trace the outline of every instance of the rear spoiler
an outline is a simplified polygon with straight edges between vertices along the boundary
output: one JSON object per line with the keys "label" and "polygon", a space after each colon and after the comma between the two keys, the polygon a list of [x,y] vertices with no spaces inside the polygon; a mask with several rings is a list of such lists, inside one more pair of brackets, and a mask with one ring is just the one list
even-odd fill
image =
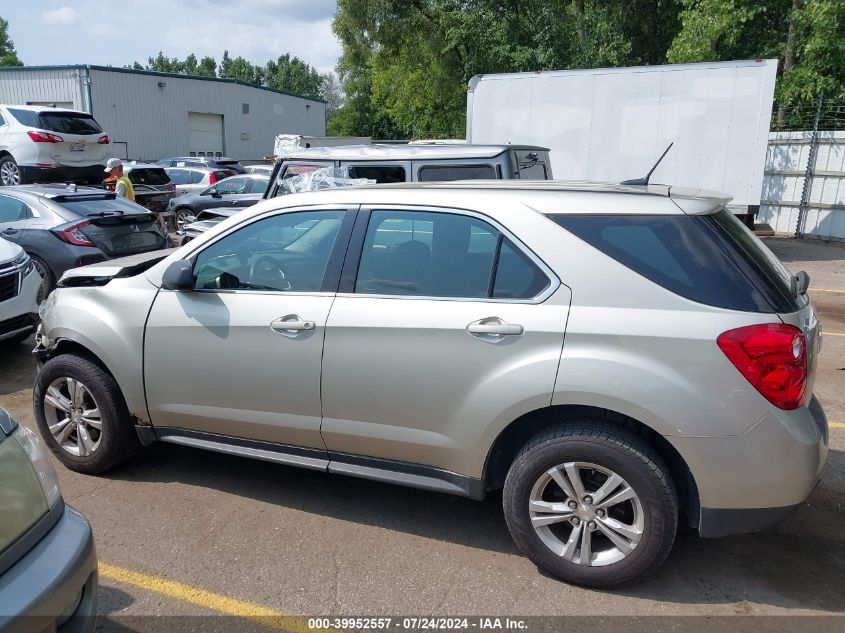
{"label": "rear spoiler", "polygon": [[57,285],[63,287],[101,286],[116,278],[131,277],[145,271],[167,257],[177,249],[174,248],[133,255],[123,258],[108,260],[85,266],[68,270],[63,274]]}

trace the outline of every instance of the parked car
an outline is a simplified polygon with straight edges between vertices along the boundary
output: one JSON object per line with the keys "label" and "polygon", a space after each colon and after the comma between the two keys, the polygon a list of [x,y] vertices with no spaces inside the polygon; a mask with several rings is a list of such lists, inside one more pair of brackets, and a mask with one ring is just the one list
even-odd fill
{"label": "parked car", "polygon": [[177,231],[180,246],[186,244],[197,237],[226,219],[234,215],[243,211],[243,208],[237,207],[222,207],[204,210],[199,212],[197,216],[188,216]]}
{"label": "parked car", "polygon": [[[0,408],[0,557],[0,632],[40,633],[47,631],[91,632],[94,628],[98,598],[97,560],[91,527],[83,516],[63,502],[56,473],[47,449],[35,433],[20,425]],[[74,437],[82,437],[80,424],[67,420],[63,426],[67,444]],[[79,396],[79,408],[91,402],[88,392]]]}
{"label": "parked car", "polygon": [[281,181],[317,169],[333,167],[350,178],[366,178],[381,184],[389,183],[495,179],[549,180],[553,178],[547,148],[523,145],[416,144],[373,144],[320,147],[291,151],[276,162],[275,178],[264,196],[269,198],[286,193],[280,186]]}
{"label": "parked car", "polygon": [[[538,566],[567,581],[588,586],[609,586],[643,577],[660,565],[671,549],[679,521],[710,537],[768,528],[804,502],[818,481],[828,452],[828,421],[812,392],[820,340],[818,319],[807,295],[807,275],[790,276],[768,249],[726,209],[724,195],[675,187],[549,182],[484,181],[342,188],[286,195],[239,213],[174,252],[94,265],[70,271],[48,300],[35,349],[40,366],[32,396],[39,429],[59,460],[78,473],[104,473],[145,444],[158,440],[477,498],[503,487],[504,516],[515,542]],[[49,388],[67,379],[81,382],[103,415],[98,447],[82,457],[67,450],[50,429],[66,414],[50,397]]]}
{"label": "parked car", "polygon": [[157,165],[133,161],[124,163],[124,171],[133,185],[135,197],[135,202],[153,212],[164,223],[173,223],[172,214],[167,210],[169,201],[176,195],[176,187],[169,177],[165,169]]}
{"label": "parked car", "polygon": [[37,300],[41,302],[54,287],[57,279],[68,269],[111,258],[166,248],[171,244],[166,229],[151,212],[141,206],[102,189],[72,185],[46,184],[42,185],[24,185],[0,189],[0,235],[22,247],[30,257],[42,280]]}
{"label": "parked car", "polygon": [[237,174],[230,169],[218,170],[201,167],[169,167],[164,169],[175,186],[175,195],[180,196],[193,193],[197,193],[222,180]]}
{"label": "parked car", "polygon": [[40,106],[10,105],[0,105],[0,185],[15,185],[34,182],[70,181],[87,184],[97,184],[102,181],[104,166],[110,154],[110,139],[90,113]]}
{"label": "parked car", "polygon": [[274,164],[252,164],[244,166],[245,173],[254,174],[261,174],[270,177],[274,169]]}
{"label": "parked car", "polygon": [[196,167],[217,170],[225,169],[233,171],[237,173],[245,173],[244,167],[237,160],[220,156],[191,156],[187,157],[177,157],[161,159],[156,164],[163,167]]}
{"label": "parked car", "polygon": [[[41,279],[30,258],[21,247],[0,237],[0,344],[16,344],[25,340],[35,331],[38,320],[38,296],[41,285]],[[0,221],[2,221],[3,209],[0,205]]]}
{"label": "parked car", "polygon": [[216,207],[227,206],[244,208],[250,206],[261,200],[267,187],[269,180],[266,176],[254,174],[250,175],[243,174],[226,178],[199,192],[174,198],[170,201],[168,210],[174,213],[177,227],[181,226],[189,216],[195,216],[202,210]]}

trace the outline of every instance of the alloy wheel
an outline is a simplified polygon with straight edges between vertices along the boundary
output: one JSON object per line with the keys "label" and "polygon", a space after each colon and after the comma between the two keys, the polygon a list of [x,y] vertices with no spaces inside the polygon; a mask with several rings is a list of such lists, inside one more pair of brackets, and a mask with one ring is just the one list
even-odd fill
{"label": "alloy wheel", "polygon": [[47,389],[44,397],[45,411],[50,432],[61,448],[70,454],[79,457],[85,457],[94,453],[99,446],[102,436],[102,421],[99,407],[87,387],[79,380],[69,377],[60,377],[52,382]]}
{"label": "alloy wheel", "polygon": [[529,517],[535,533],[552,552],[570,562],[586,566],[604,566],[617,563],[631,554],[643,537],[644,513],[641,501],[631,486],[618,474],[604,467],[589,462],[568,462],[545,471],[535,482],[529,497]]}
{"label": "alloy wheel", "polygon": [[0,164],[0,183],[9,186],[20,184],[20,171],[16,163],[10,159]]}

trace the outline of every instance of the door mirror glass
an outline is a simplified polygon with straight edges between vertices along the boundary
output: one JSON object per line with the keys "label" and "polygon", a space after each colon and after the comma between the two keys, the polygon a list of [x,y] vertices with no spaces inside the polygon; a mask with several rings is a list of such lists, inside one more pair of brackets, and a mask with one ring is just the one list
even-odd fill
{"label": "door mirror glass", "polygon": [[162,280],[162,285],[165,289],[177,291],[189,291],[194,289],[195,282],[191,263],[186,260],[179,260],[170,264],[164,273]]}

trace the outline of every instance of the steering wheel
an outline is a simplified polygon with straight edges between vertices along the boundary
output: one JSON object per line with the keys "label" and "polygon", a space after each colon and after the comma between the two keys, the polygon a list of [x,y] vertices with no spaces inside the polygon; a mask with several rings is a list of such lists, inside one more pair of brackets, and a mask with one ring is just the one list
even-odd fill
{"label": "steering wheel", "polygon": [[276,259],[268,256],[262,256],[253,263],[250,269],[250,273],[249,282],[278,290],[289,290],[291,285],[284,270]]}

